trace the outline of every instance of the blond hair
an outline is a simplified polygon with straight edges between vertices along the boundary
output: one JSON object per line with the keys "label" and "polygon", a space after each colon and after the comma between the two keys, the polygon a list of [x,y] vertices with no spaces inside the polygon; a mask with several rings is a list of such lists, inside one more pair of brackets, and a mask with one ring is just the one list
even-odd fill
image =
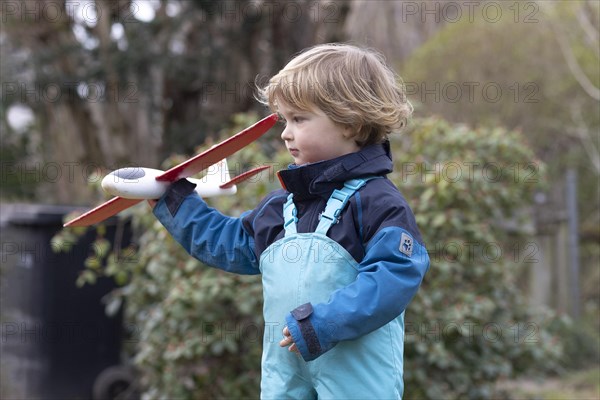
{"label": "blond hair", "polygon": [[384,141],[389,134],[402,128],[414,109],[406,97],[404,87],[401,80],[386,64],[382,55],[372,50],[359,48],[348,44],[323,44],[307,49],[295,57],[263,87],[258,89],[257,99],[270,108],[273,112],[278,112],[278,100],[301,111],[311,111],[316,107],[322,111],[335,123],[351,129],[355,141],[360,147]]}

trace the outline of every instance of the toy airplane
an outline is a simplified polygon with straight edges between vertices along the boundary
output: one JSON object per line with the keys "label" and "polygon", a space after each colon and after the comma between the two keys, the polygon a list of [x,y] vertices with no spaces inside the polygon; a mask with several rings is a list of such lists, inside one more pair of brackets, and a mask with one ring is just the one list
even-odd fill
{"label": "toy airplane", "polygon": [[123,168],[112,172],[103,178],[102,185],[104,190],[115,197],[78,217],[64,224],[64,226],[89,226],[102,221],[146,199],[158,199],[163,195],[171,183],[183,178],[187,178],[207,169],[207,175],[202,179],[189,179],[197,184],[196,191],[203,197],[237,193],[236,185],[270,167],[262,166],[251,170],[230,179],[226,158],[248,145],[263,135],[276,123],[278,118],[276,114],[272,114],[224,141],[170,169],[166,172],[154,169],[135,167]]}

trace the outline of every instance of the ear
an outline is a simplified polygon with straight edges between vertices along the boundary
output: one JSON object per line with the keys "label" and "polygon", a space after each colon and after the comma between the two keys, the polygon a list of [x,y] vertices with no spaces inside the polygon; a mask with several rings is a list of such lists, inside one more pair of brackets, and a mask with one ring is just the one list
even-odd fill
{"label": "ear", "polygon": [[348,139],[353,137],[355,136],[357,132],[356,129],[349,125],[344,125],[343,128],[343,136]]}
{"label": "ear", "polygon": [[344,126],[343,136],[347,139],[354,139],[357,135],[359,132],[359,130],[355,127],[348,125],[349,126]]}

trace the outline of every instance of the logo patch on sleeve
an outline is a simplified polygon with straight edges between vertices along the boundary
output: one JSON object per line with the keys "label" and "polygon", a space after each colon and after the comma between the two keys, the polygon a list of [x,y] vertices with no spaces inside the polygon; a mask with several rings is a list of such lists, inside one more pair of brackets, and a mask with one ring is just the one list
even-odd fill
{"label": "logo patch on sleeve", "polygon": [[399,250],[404,254],[410,257],[412,255],[413,245],[413,240],[411,236],[403,232],[401,236]]}

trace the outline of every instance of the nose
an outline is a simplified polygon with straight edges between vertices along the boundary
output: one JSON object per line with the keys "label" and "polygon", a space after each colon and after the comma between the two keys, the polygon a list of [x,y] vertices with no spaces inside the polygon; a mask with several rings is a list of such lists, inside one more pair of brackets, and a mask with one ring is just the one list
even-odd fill
{"label": "nose", "polygon": [[284,129],[281,134],[281,136],[282,140],[287,141],[289,141],[293,139],[292,131],[291,130],[289,125],[286,125]]}

